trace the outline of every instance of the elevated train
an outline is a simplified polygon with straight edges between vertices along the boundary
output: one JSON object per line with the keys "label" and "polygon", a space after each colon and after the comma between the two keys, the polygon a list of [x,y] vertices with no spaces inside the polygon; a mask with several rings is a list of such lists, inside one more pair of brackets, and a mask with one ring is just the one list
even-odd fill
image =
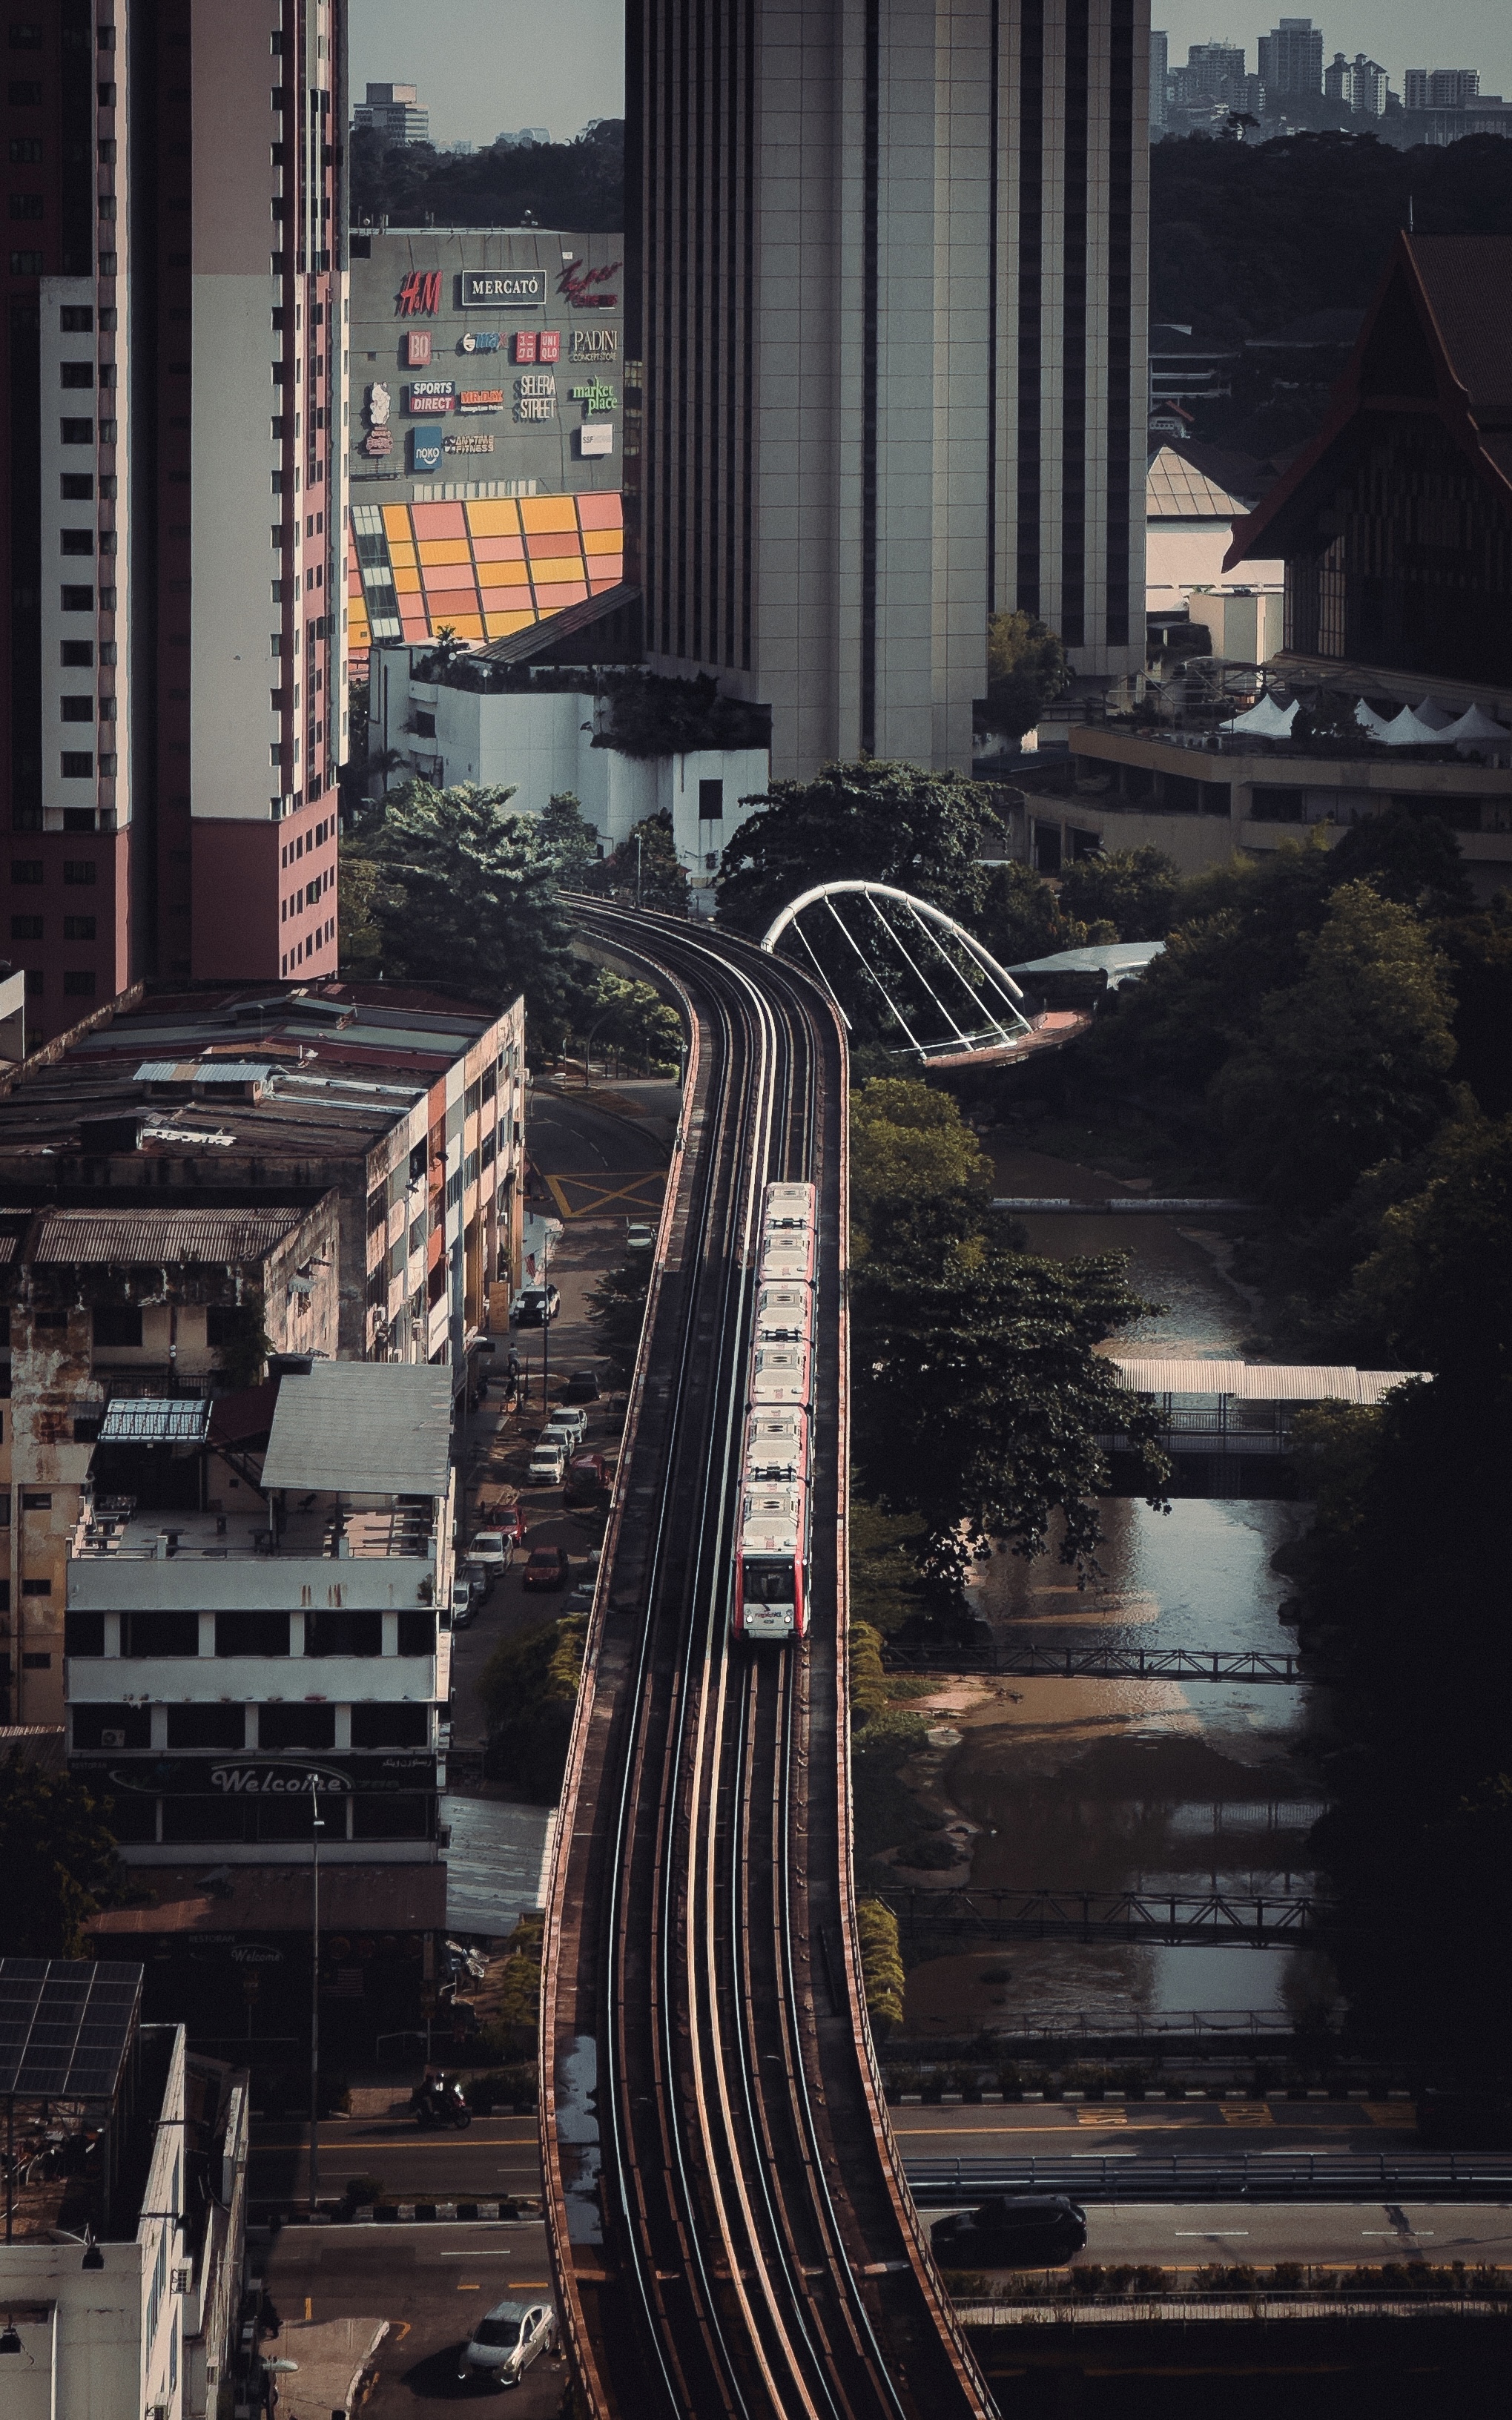
{"label": "elevated train", "polygon": [[817,1213],[815,1189],[807,1184],[774,1184],[764,1193],[741,1460],[733,1624],[735,1635],[754,1640],[802,1638],[808,1628]]}

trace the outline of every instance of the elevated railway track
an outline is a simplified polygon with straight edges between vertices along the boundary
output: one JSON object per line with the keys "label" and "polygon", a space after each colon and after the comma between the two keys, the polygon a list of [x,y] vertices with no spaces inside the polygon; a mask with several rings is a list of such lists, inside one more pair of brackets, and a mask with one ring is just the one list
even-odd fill
{"label": "elevated railway track", "polygon": [[[690,1038],[684,1124],[672,1156],[614,1508],[586,1649],[548,1919],[543,2001],[542,2148],[548,2227],[564,2332],[583,2407],[597,2420],[732,2414],[732,2420],[944,2420],[995,2410],[930,2264],[893,2140],[865,2025],[851,1897],[844,1624],[845,1406],[845,1061],[838,1020],[808,979],[779,961],[672,921],[581,903],[579,926],[614,966],[677,989]],[[763,1187],[780,1180],[816,1185],[823,1243],[818,1277],[811,1626],[807,1647],[742,1648],[729,1637],[736,1455],[752,1307],[752,1244]]]}

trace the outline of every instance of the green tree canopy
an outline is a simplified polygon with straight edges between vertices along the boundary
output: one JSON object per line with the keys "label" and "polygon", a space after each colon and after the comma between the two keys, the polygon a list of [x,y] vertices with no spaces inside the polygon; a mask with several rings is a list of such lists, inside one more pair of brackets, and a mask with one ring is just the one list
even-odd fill
{"label": "green tree canopy", "polygon": [[1064,913],[1088,924],[1102,921],[1111,923],[1120,942],[1165,939],[1176,919],[1181,884],[1176,862],[1160,849],[1146,845],[1131,851],[1113,851],[1073,862],[1061,878],[1060,902]]}
{"label": "green tree canopy", "polygon": [[977,710],[980,728],[1017,739],[1037,724],[1045,706],[1063,694],[1070,685],[1070,671],[1065,648],[1060,637],[1026,611],[995,613],[989,618],[987,643],[987,695]]}
{"label": "green tree canopy", "polygon": [[[1146,1442],[1154,1436],[1154,1414],[1138,1410],[1096,1346],[1150,1309],[1126,1284],[1126,1256],[1117,1254],[1062,1264],[992,1246],[946,1251],[935,1263],[868,1261],[856,1273],[854,1290],[856,1367],[867,1374],[856,1393],[856,1464],[864,1491],[887,1512],[922,1507],[931,1530],[925,1567],[947,1580],[960,1569],[964,1540],[1002,1539],[1026,1559],[1045,1551],[1053,1515],[1063,1519],[1059,1559],[1085,1573],[1093,1568],[1101,1527],[1094,1497],[1109,1475],[1097,1436],[1119,1428]],[[1166,1469],[1151,1445],[1146,1459],[1153,1488]]]}
{"label": "green tree canopy", "polygon": [[689,878],[678,857],[671,814],[660,811],[636,824],[629,834],[587,877],[585,887],[647,908],[681,915],[689,913]]}
{"label": "green tree canopy", "polygon": [[608,969],[600,970],[579,1010],[575,1032],[586,1047],[592,1036],[595,1050],[611,1047],[666,1066],[677,1064],[681,1027],[678,1012],[649,985],[617,975]]}
{"label": "green tree canopy", "polygon": [[490,1776],[514,1790],[523,1799],[551,1805],[560,1794],[583,1660],[587,1617],[571,1614],[503,1639],[485,1664],[476,1687],[488,1722],[488,1766]]}
{"label": "green tree canopy", "polygon": [[1320,932],[1305,945],[1305,970],[1297,983],[1262,1000],[1252,1036],[1228,1061],[1212,1092],[1236,1173],[1280,1206],[1315,1215],[1344,1200],[1366,1168],[1410,1156],[1427,1142],[1448,1105],[1445,1076],[1455,1055],[1445,964],[1413,914],[1360,881],[1338,890]]}
{"label": "green tree canopy", "polygon": [[83,1929],[89,1917],[122,1898],[124,1877],[106,1820],[109,1808],[69,1775],[46,1772],[13,1746],[0,1760],[0,1868],[9,1875],[3,1936],[7,1953],[24,1957],[75,1959],[83,1955]]}
{"label": "green tree canopy", "polygon": [[851,1212],[861,1246],[886,1259],[901,1259],[911,1252],[932,1250],[949,1240],[964,1240],[979,1232],[991,1192],[992,1167],[951,1096],[916,1079],[874,1077],[851,1096]]}
{"label": "green tree canopy", "polygon": [[554,793],[539,816],[540,842],[557,882],[564,889],[580,889],[599,860],[599,845],[595,829],[586,821],[576,793]]}
{"label": "green tree canopy", "polygon": [[1383,1212],[1377,1246],[1357,1269],[1336,1316],[1360,1349],[1386,1366],[1428,1369],[1489,1394],[1512,1384],[1512,1115],[1493,1122],[1475,1115],[1444,1125],[1427,1156],[1427,1184]]}
{"label": "green tree canopy", "polygon": [[1455,832],[1442,816],[1422,813],[1407,802],[1394,802],[1349,828],[1331,854],[1329,871],[1334,887],[1361,878],[1368,879],[1381,895],[1430,914],[1449,914],[1470,910],[1475,899]]}
{"label": "green tree canopy", "polygon": [[1049,882],[1031,867],[1016,860],[1004,860],[986,868],[979,907],[964,920],[1004,968],[1097,941],[1118,939],[1113,923],[1099,920],[1088,925],[1067,910]]}
{"label": "green tree canopy", "polygon": [[535,1032],[548,1040],[561,1035],[575,983],[568,949],[568,929],[537,817],[508,812],[513,789],[464,784],[443,790],[416,780],[389,795],[382,822],[361,844],[361,855],[377,869],[367,903],[386,974],[435,985],[500,1007],[523,989]]}
{"label": "green tree canopy", "polygon": [[824,765],[810,781],[778,781],[723,851],[717,888],[719,923],[738,932],[758,936],[791,899],[825,881],[871,878],[909,891],[967,922],[982,892],[980,843],[997,822],[987,789],[953,773],[936,773],[908,763],[864,759]]}
{"label": "green tree canopy", "polygon": [[627,1386],[634,1372],[645,1314],[651,1270],[651,1254],[640,1251],[602,1275],[589,1296],[587,1315],[598,1337],[598,1351],[604,1356],[617,1383]]}
{"label": "green tree canopy", "polygon": [[1435,938],[1448,959],[1455,1000],[1456,1079],[1468,1084],[1484,1112],[1495,1117],[1512,1110],[1512,898],[1501,892],[1487,910],[1442,919],[1434,927]]}

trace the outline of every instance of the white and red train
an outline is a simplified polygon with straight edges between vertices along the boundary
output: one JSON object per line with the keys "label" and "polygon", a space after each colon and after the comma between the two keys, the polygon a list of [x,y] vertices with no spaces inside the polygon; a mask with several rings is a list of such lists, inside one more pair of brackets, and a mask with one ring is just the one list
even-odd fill
{"label": "white and red train", "polygon": [[802,1638],[808,1628],[817,1213],[815,1188],[805,1184],[774,1184],[765,1188],[762,1207],[756,1296],[743,1433],[733,1621],[735,1635],[755,1640]]}

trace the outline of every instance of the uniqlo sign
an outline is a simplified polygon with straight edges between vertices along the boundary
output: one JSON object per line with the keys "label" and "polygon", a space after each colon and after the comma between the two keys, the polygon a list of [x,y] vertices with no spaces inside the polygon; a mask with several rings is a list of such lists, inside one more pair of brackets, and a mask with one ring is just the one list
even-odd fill
{"label": "uniqlo sign", "polygon": [[440,271],[415,272],[406,275],[398,291],[397,309],[401,316],[433,315],[440,310]]}
{"label": "uniqlo sign", "polygon": [[512,336],[512,356],[516,365],[554,364],[561,359],[561,335],[558,330],[518,332]]}
{"label": "uniqlo sign", "polygon": [[405,365],[411,368],[429,366],[432,360],[432,334],[430,331],[410,330],[407,334],[405,339]]}

